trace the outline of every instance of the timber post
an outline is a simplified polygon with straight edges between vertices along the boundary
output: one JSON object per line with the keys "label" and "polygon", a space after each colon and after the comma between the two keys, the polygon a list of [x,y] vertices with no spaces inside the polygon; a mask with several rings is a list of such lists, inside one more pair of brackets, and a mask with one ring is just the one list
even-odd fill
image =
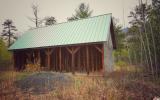
{"label": "timber post", "polygon": [[99,47],[95,46],[94,46],[100,53],[103,53],[103,46],[101,50]]}
{"label": "timber post", "polygon": [[50,62],[50,55],[52,54],[53,50],[53,49],[48,48],[45,52],[45,53],[47,56],[47,66],[49,70],[51,66],[49,65],[51,65]]}
{"label": "timber post", "polygon": [[101,72],[103,77],[104,75],[104,46],[102,44],[102,48],[100,48],[96,46],[93,46],[101,53],[101,57],[102,63],[101,61],[102,65],[102,69]]}
{"label": "timber post", "polygon": [[31,53],[27,52],[29,53],[26,53],[27,57],[27,63],[30,63],[31,61]]}
{"label": "timber post", "polygon": [[104,66],[104,46],[102,44],[102,75],[103,77],[105,73],[104,69],[105,71]]}
{"label": "timber post", "polygon": [[75,74],[75,64],[74,60],[75,58],[74,53],[72,53],[72,73]]}
{"label": "timber post", "polygon": [[38,50],[38,61],[37,61],[40,66],[41,66],[41,61],[40,50]]}
{"label": "timber post", "polygon": [[87,61],[86,62],[86,68],[87,66],[86,70],[87,68],[87,73],[89,76],[89,50],[87,44],[86,46],[86,57]]}
{"label": "timber post", "polygon": [[62,64],[61,58],[62,60],[61,55],[61,47],[59,47],[59,63],[60,71],[62,71],[62,67],[61,64],[62,66],[61,62]]}
{"label": "timber post", "polygon": [[71,64],[72,68],[71,66],[72,70],[72,73],[75,74],[75,61],[74,63],[75,59],[75,55],[76,53],[80,48],[81,47],[77,47],[76,50],[73,46],[71,49],[67,47],[66,48],[71,55],[72,59],[71,57],[72,60],[71,61],[72,66]]}
{"label": "timber post", "polygon": [[13,69],[16,70],[16,61],[15,52],[13,50],[12,57],[13,65]]}

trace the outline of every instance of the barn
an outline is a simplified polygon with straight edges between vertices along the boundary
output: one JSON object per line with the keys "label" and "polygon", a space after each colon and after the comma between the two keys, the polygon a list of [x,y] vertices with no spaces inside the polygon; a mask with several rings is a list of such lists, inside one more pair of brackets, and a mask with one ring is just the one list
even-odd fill
{"label": "barn", "polygon": [[101,15],[83,19],[61,23],[58,23],[54,25],[43,27],[38,28],[27,31],[20,37],[18,39],[14,44],[9,47],[9,50],[13,52],[13,56],[14,68],[17,70],[23,70],[25,69],[27,64],[30,63],[35,64],[39,64],[39,67],[44,68],[50,71],[63,72],[70,72],[74,73],[77,72],[90,73],[99,72],[103,74],[106,72],[111,72],[113,69],[113,64],[112,51],[117,48],[116,47],[115,36],[113,26],[112,18],[112,14],[103,14],[105,15]]}

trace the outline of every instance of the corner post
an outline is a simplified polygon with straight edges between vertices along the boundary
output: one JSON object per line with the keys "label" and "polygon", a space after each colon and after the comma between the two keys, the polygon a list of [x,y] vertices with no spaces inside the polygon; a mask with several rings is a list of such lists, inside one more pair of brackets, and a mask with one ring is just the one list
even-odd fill
{"label": "corner post", "polygon": [[102,76],[104,76],[105,69],[104,68],[104,45],[102,45],[102,54],[101,52],[102,56]]}

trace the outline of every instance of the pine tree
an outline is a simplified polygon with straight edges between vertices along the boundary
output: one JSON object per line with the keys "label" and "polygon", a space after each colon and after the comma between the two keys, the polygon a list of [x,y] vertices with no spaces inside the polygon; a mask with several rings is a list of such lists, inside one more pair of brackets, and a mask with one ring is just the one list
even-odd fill
{"label": "pine tree", "polygon": [[46,17],[45,20],[45,24],[46,26],[55,24],[56,22],[56,21],[55,17],[51,17],[53,16],[49,17]]}
{"label": "pine tree", "polygon": [[3,21],[5,22],[2,24],[4,28],[3,27],[3,31],[1,35],[1,36],[8,41],[8,48],[13,42],[13,41],[17,39],[16,35],[15,37],[15,32],[17,31],[16,27],[13,25],[13,21],[9,19],[5,20],[7,21]]}
{"label": "pine tree", "polygon": [[91,9],[90,11],[89,5],[84,4],[86,3],[81,3],[78,8],[78,9],[75,10],[76,14],[69,18],[68,17],[68,21],[77,20],[78,19],[90,17],[93,11]]}

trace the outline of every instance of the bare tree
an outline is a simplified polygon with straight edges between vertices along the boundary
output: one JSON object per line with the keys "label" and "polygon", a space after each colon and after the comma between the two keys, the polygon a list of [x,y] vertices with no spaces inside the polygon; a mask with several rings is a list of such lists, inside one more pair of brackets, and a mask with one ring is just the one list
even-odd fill
{"label": "bare tree", "polygon": [[35,23],[36,28],[39,27],[43,20],[41,20],[38,16],[39,9],[38,5],[32,4],[32,9],[34,17],[28,17],[28,19],[34,23]]}

